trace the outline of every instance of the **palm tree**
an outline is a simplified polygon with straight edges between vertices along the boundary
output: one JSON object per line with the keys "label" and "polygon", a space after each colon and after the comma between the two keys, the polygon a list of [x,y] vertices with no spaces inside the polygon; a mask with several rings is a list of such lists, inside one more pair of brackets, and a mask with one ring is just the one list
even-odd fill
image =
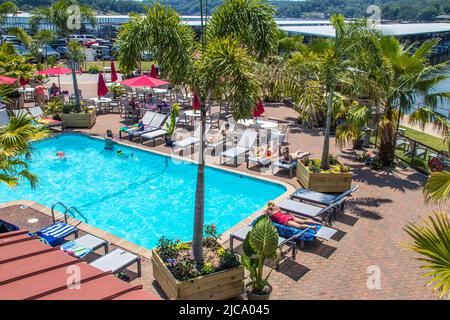
{"label": "palm tree", "polygon": [[[255,58],[261,60],[274,49],[276,30],[276,25],[273,19],[274,9],[259,0],[227,0],[212,16],[208,24],[208,28],[202,36],[202,44],[198,45],[194,43],[194,36],[190,28],[180,22],[180,18],[174,10],[158,4],[148,7],[146,17],[132,16],[130,22],[123,26],[118,37],[119,48],[117,58],[128,73],[137,68],[141,53],[145,50],[153,52],[156,60],[162,66],[171,82],[178,85],[188,85],[199,95],[201,102],[201,128],[204,133],[206,118],[205,102],[213,90],[226,96],[231,106],[235,119],[242,119],[250,116],[255,103],[260,95],[260,85],[254,73]],[[203,260],[203,237],[205,173],[204,150],[204,135],[201,134],[195,201],[193,240],[192,248],[195,260],[200,265]]]}
{"label": "palm tree", "polygon": [[379,155],[384,165],[390,166],[394,159],[395,144],[397,131],[402,114],[408,113],[420,103],[421,108],[415,111],[410,119],[413,122],[435,122],[439,128],[445,130],[445,126],[440,117],[428,111],[434,111],[440,99],[446,99],[450,96],[448,92],[435,93],[432,89],[448,77],[438,73],[448,67],[447,63],[431,66],[428,58],[433,48],[436,44],[436,40],[430,40],[425,42],[414,51],[414,46],[405,47],[395,37],[380,37],[380,51],[382,64],[372,68],[366,75],[360,74],[359,82],[364,83],[368,88],[367,96],[372,100],[380,119],[378,124],[380,141]]}
{"label": "palm tree", "polygon": [[[79,10],[79,18],[81,23],[89,23],[93,28],[96,24],[95,12],[89,7],[85,5],[81,5],[77,0],[59,0],[48,7],[39,7],[33,10],[30,22],[32,30],[37,31],[40,24],[44,21],[53,25],[57,31],[58,34],[66,38],[69,43],[69,35],[77,31],[74,27],[78,27],[69,23],[74,18],[70,9],[72,6],[76,6]],[[81,109],[79,92],[76,78],[75,61],[71,59],[70,62],[70,66],[72,70],[72,75],[77,112],[80,112]]]}
{"label": "palm tree", "polygon": [[422,269],[428,270],[422,277],[432,278],[428,281],[428,285],[434,285],[433,289],[439,293],[439,298],[443,298],[447,293],[450,300],[450,294],[448,294],[450,288],[450,223],[449,214],[438,212],[421,220],[424,225],[418,225],[414,223],[409,223],[404,229],[413,240],[413,243],[408,247],[412,250],[422,255],[418,260],[424,263]]}
{"label": "palm tree", "polygon": [[7,15],[11,14],[16,15],[19,9],[16,4],[10,1],[7,1],[0,4],[0,25],[3,25],[5,22]]}
{"label": "palm tree", "polygon": [[4,43],[0,45],[0,74],[11,77],[27,79],[31,78],[34,73],[34,67],[32,64],[28,63],[26,58],[18,55],[13,46],[9,43]]}
{"label": "palm tree", "polygon": [[[12,188],[21,184],[27,180],[34,189],[38,182],[37,176],[29,171],[28,163],[22,159],[32,152],[30,141],[44,138],[49,135],[49,131],[41,126],[36,126],[31,118],[25,115],[17,117],[12,117],[8,125],[0,129],[0,182],[7,185]],[[0,93],[2,96],[7,93],[1,88]]]}

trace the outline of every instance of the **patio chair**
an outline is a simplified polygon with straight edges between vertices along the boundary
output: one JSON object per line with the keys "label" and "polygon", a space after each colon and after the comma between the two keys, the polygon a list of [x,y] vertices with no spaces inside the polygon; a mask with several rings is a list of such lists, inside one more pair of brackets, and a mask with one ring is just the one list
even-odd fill
{"label": "patio chair", "polygon": [[264,166],[270,165],[273,159],[278,159],[279,155],[280,147],[284,141],[279,139],[283,139],[285,138],[276,136],[271,139],[268,145],[260,148],[252,155],[248,156],[246,160],[247,168],[249,168],[249,164],[250,162],[258,164]]}
{"label": "patio chair", "polygon": [[161,129],[164,125],[167,118],[167,115],[161,114],[156,112],[153,118],[147,126],[144,125],[144,129],[142,130],[133,130],[128,132],[130,142],[134,139],[133,138],[139,137],[143,134],[155,131],[156,130]]}
{"label": "patio chair", "polygon": [[[143,121],[144,126],[149,126],[151,122],[154,118],[156,116],[156,112],[151,111],[147,111],[142,118],[142,123]],[[122,135],[125,133],[129,134],[131,131],[139,129],[138,128],[138,124],[132,124],[134,125],[123,127],[122,126],[119,130],[119,139],[122,139]]]}
{"label": "patio chair", "polygon": [[70,235],[74,234],[76,239],[78,236],[78,229],[75,227],[62,222],[57,222],[49,226],[34,233],[29,233],[30,236],[36,236],[40,238],[42,242],[46,243],[53,247],[61,245],[65,238]]}
{"label": "patio chair", "polygon": [[6,109],[0,109],[0,128],[5,127],[9,124],[10,120]]}
{"label": "patio chair", "polygon": [[343,211],[346,203],[346,199],[354,192],[360,187],[358,185],[340,194],[320,193],[321,192],[312,191],[307,189],[301,188],[292,193],[290,197],[294,199],[298,200],[302,202],[309,202],[315,205],[321,205],[328,206],[336,202],[343,200],[340,210]]}
{"label": "patio chair", "polygon": [[206,118],[206,123],[210,124],[210,125],[215,127],[218,128],[220,127],[219,123],[220,119],[220,113],[215,113]]}
{"label": "patio chair", "polygon": [[238,161],[238,157],[247,154],[253,146],[255,144],[258,133],[252,129],[246,129],[242,135],[236,146],[225,151],[220,154],[220,163],[222,163],[222,158],[230,158],[234,160],[234,164],[237,168]]}
{"label": "patio chair", "polygon": [[137,264],[138,278],[142,275],[140,258],[136,255],[122,249],[116,249],[111,252],[97,259],[90,263],[90,265],[100,270],[105,272],[109,271],[115,274],[125,269],[129,266],[135,263]]}
{"label": "patio chair", "polygon": [[37,106],[38,107],[33,107],[28,110],[32,117],[36,119],[34,120],[38,123],[48,127],[51,128],[60,126],[62,131],[64,129],[63,122],[61,121],[55,120],[51,118],[45,116],[43,111],[41,107]]}
{"label": "patio chair", "polygon": [[338,200],[332,203],[325,208],[310,204],[290,199],[286,199],[280,202],[278,205],[282,210],[296,215],[303,216],[319,221],[324,222],[329,225],[333,224],[332,216],[336,216],[337,209],[342,206],[342,204],[345,200],[345,198]]}
{"label": "patio chair", "polygon": [[298,161],[299,160],[303,159],[304,158],[309,157],[313,154],[310,152],[303,152],[299,153],[300,151],[300,150],[294,153],[297,154],[297,159],[294,160],[290,163],[285,162],[287,161],[283,161],[281,157],[279,159],[272,161],[272,175],[276,174],[275,173],[275,168],[280,168],[284,170],[289,170],[289,174],[291,179],[294,175],[294,169],[296,169]]}
{"label": "patio chair", "polygon": [[28,115],[28,110],[26,109],[16,109],[12,110],[14,115],[16,118],[21,116]]}
{"label": "patio chair", "polygon": [[191,124],[192,123],[190,118],[183,112],[182,112],[177,122],[177,126],[183,126],[185,128],[189,127]]}
{"label": "patio chair", "polygon": [[[189,137],[179,141],[174,142],[173,144],[174,150],[177,149],[185,150],[189,147],[194,146],[200,142],[201,134],[202,134],[201,130],[201,126],[199,125],[194,132],[192,136]],[[208,132],[211,126],[210,124],[206,124],[205,127],[205,131],[204,129],[205,135]]]}

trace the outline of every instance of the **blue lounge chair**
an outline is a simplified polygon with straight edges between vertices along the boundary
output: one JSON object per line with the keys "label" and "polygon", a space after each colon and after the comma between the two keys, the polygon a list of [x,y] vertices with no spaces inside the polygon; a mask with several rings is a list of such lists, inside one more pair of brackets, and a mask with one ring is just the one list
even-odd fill
{"label": "blue lounge chair", "polygon": [[16,226],[12,224],[2,220],[0,220],[0,233],[4,233],[14,231],[16,231],[20,229]]}
{"label": "blue lounge chair", "polygon": [[31,236],[38,236],[43,242],[48,244],[53,247],[56,246],[61,245],[65,238],[73,233],[77,239],[78,235],[78,229],[65,223],[61,222],[57,222],[35,233],[30,233]]}
{"label": "blue lounge chair", "polygon": [[359,185],[358,185],[340,194],[321,193],[301,188],[295,191],[291,196],[292,199],[296,199],[302,202],[308,202],[314,204],[322,205],[327,206],[331,205],[342,200],[344,200],[342,203],[341,210],[343,210],[345,205],[345,200],[354,192],[358,189]]}

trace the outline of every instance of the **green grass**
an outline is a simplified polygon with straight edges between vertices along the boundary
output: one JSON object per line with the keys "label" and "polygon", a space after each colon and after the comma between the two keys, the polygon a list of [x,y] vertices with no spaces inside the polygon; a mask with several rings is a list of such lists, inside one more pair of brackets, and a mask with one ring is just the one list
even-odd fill
{"label": "green grass", "polygon": [[[101,72],[102,70],[103,72],[103,67],[110,67],[110,62],[108,61],[94,61],[90,62],[86,62],[82,64],[82,67],[84,72],[88,72],[89,70],[92,66],[97,66]],[[151,71],[151,65],[155,62],[151,61],[142,61],[141,65],[142,71]],[[120,67],[120,63],[116,61],[115,62],[115,67],[117,71],[117,72],[121,72]],[[67,67],[67,65],[62,63],[55,65],[58,66],[63,67]]]}
{"label": "green grass", "polygon": [[442,152],[448,152],[448,144],[441,138],[430,135],[413,129],[406,127],[402,126],[400,127],[405,129],[405,137],[412,139],[425,146],[436,150]]}

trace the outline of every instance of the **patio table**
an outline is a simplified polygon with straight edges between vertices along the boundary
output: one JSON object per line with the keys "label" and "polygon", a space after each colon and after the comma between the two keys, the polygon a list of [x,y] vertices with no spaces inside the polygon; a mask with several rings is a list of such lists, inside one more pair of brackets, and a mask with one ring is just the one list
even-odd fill
{"label": "patio table", "polygon": [[276,122],[269,121],[263,120],[257,120],[256,122],[252,119],[243,119],[238,121],[237,122],[237,123],[242,125],[248,127],[252,126],[257,125],[264,129],[274,129],[278,127],[278,123]]}

